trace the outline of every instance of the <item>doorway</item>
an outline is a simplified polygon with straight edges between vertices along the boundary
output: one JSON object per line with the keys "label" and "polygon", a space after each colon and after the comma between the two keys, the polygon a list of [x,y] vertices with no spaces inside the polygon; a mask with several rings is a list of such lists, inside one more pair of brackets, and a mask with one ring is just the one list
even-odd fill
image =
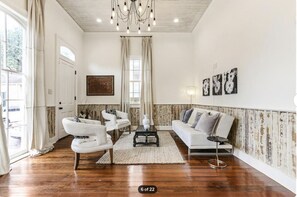
{"label": "doorway", "polygon": [[56,82],[56,131],[57,131],[55,136],[58,140],[68,135],[65,131],[62,124],[62,119],[66,117],[74,117],[76,113],[76,72],[75,68],[76,64],[76,57],[74,52],[68,44],[63,41],[59,38],[57,38],[57,49],[58,53],[57,57]]}

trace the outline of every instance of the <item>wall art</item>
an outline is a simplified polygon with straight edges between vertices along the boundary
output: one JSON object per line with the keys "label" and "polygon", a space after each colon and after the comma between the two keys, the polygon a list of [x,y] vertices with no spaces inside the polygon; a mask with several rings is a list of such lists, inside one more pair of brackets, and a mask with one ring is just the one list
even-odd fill
{"label": "wall art", "polygon": [[222,95],[222,74],[219,74],[212,77],[213,86],[212,89],[212,94],[215,95]]}
{"label": "wall art", "polygon": [[87,96],[113,96],[114,94],[114,76],[112,75],[103,75],[99,76],[87,76],[86,81]]}
{"label": "wall art", "polygon": [[202,83],[203,83],[202,86],[203,97],[204,96],[210,96],[210,78],[205,78],[207,79],[204,79]]}
{"label": "wall art", "polygon": [[229,94],[237,94],[238,89],[237,88],[237,72],[238,74],[237,68],[234,68],[224,73],[224,93],[228,95]]}

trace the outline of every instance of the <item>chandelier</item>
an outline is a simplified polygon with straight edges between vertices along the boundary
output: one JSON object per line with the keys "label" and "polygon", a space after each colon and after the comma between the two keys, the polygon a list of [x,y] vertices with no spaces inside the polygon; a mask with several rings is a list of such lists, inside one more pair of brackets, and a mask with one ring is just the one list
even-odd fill
{"label": "chandelier", "polygon": [[130,32],[130,28],[134,25],[138,27],[138,34],[142,33],[141,32],[141,26],[147,25],[147,31],[151,31],[151,23],[154,27],[156,25],[155,10],[155,0],[124,0],[124,3],[119,3],[120,0],[111,0],[111,18],[110,23],[114,25],[114,21],[116,21],[116,30],[119,31],[120,29],[119,21],[122,21],[126,26],[128,35]]}

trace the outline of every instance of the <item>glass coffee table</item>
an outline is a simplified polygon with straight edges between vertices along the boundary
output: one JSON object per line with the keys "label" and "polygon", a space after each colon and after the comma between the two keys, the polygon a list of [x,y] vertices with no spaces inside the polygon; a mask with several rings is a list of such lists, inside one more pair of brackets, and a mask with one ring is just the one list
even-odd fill
{"label": "glass coffee table", "polygon": [[[156,144],[158,148],[159,146],[159,137],[157,133],[157,129],[152,125],[147,129],[145,130],[142,124],[135,130],[135,134],[133,140],[133,144],[134,148],[137,144],[143,144],[145,145]],[[141,136],[145,137],[145,141],[144,142],[142,141],[136,140]],[[152,137],[156,139],[153,141],[148,141],[148,137]]]}

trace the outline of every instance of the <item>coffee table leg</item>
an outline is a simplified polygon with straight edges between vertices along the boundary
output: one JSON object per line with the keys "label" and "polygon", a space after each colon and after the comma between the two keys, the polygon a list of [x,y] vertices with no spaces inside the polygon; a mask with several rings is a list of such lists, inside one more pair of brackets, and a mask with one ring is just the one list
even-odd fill
{"label": "coffee table leg", "polygon": [[158,148],[159,146],[159,137],[156,133],[156,142]]}
{"label": "coffee table leg", "polygon": [[137,146],[136,145],[136,141],[137,135],[135,133],[133,140],[133,147]]}

